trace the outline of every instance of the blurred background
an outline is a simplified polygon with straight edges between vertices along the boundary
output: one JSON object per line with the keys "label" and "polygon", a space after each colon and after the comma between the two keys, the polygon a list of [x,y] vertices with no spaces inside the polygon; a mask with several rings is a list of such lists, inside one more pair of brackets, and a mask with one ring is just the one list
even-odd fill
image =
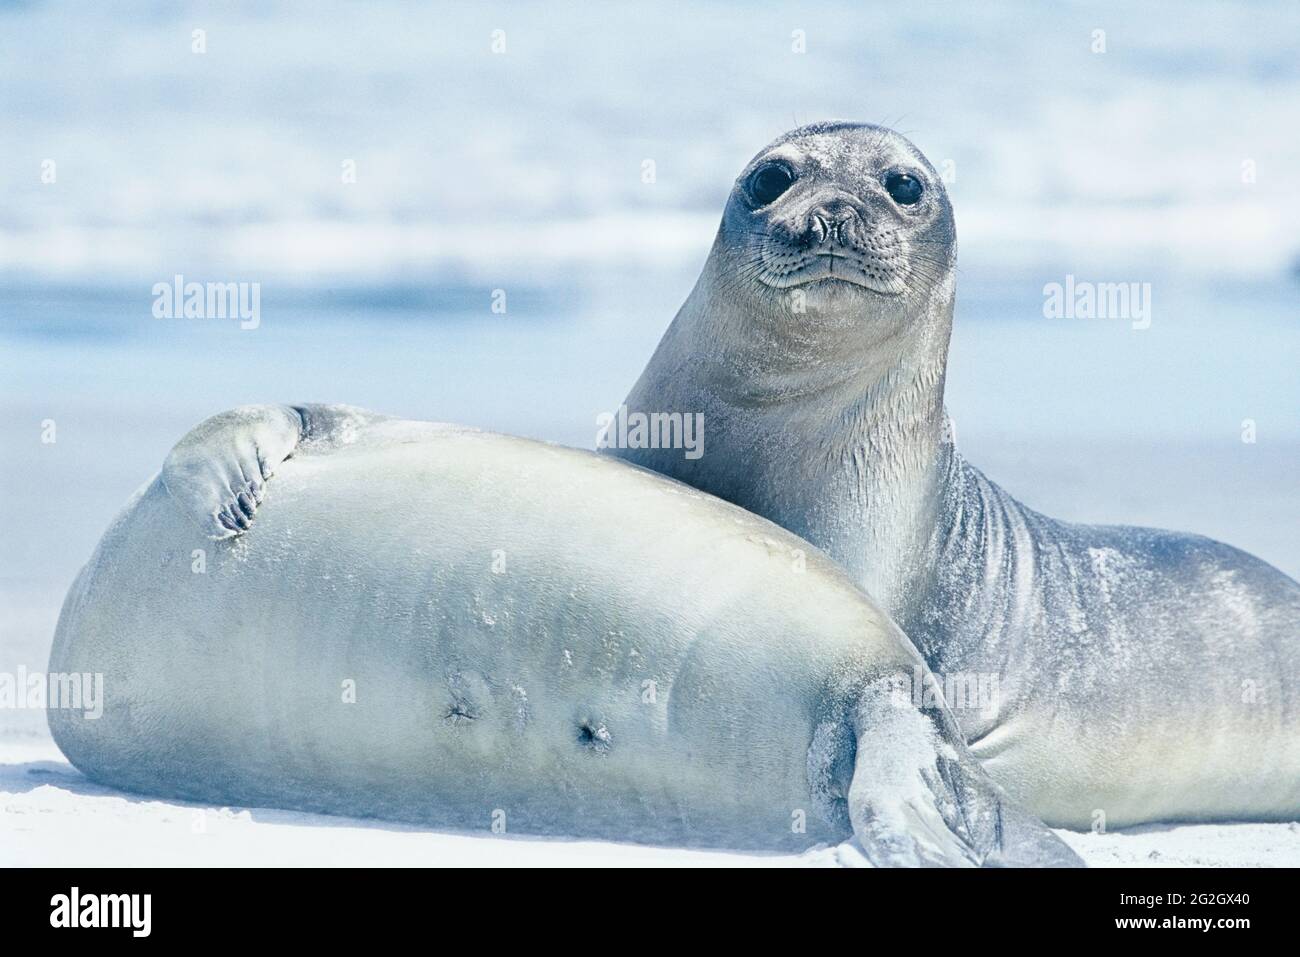
{"label": "blurred background", "polygon": [[[1175,526],[1233,542],[1300,576],[1300,324],[1300,125],[1300,6],[1295,3],[1007,4],[779,4],[51,3],[0,1],[0,488],[7,510],[0,564],[0,669],[42,669],[63,593],[113,515],[193,423],[228,406],[257,402],[340,401],[411,417],[450,420],[591,447],[597,414],[619,404],[700,271],[735,174],[768,141],[794,125],[831,117],[881,122],[905,132],[948,177],[962,247],[948,401],[966,455],[1030,505],[1066,519]],[[1043,286],[1069,275],[1081,281],[1151,283],[1151,322],[1043,318]],[[153,318],[153,284],[186,281],[261,283],[261,323]],[[15,733],[43,734],[43,717],[0,714]],[[506,313],[491,311],[496,289],[505,290]]]}

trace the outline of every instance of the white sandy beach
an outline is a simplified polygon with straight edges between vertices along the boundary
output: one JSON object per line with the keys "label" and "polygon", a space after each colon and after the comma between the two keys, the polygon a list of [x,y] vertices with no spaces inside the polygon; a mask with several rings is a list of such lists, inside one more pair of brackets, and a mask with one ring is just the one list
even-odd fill
{"label": "white sandy beach", "polygon": [[[853,845],[818,847],[799,855],[764,855],[705,849],[682,849],[588,841],[563,841],[491,834],[445,833],[379,822],[259,808],[218,808],[149,799],[96,786],[71,768],[49,741],[9,739],[0,743],[0,866],[161,866],[202,867],[243,866],[576,866],[645,867],[668,866],[869,866]],[[1091,867],[1177,867],[1294,866],[1300,863],[1300,823],[1283,824],[1161,825],[1102,835],[1057,831]]]}

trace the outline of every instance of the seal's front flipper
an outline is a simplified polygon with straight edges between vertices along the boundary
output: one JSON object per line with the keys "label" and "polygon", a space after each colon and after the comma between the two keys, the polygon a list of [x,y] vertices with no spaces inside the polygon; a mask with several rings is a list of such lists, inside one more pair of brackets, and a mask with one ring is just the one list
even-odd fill
{"label": "seal's front flipper", "polygon": [[967,750],[948,711],[940,709],[923,712],[913,705],[909,696],[893,694],[891,683],[882,683],[861,696],[855,713],[856,752],[848,799],[849,816],[857,839],[869,860],[877,866],[1082,866],[1081,860],[1046,826],[1010,801]]}
{"label": "seal's front flipper", "polygon": [[859,701],[855,714],[856,748],[852,777],[848,792],[848,811],[855,835],[869,860],[877,866],[980,866],[978,844],[959,811],[961,799],[943,773],[946,758],[957,754],[948,748],[935,724],[906,697],[900,698],[882,683],[867,690]]}
{"label": "seal's front flipper", "polygon": [[171,450],[164,463],[160,480],[183,511],[213,539],[228,538],[249,528],[265,493],[265,484],[278,466],[293,453],[303,433],[303,418],[293,407],[280,405],[243,406],[215,415],[196,426]]}
{"label": "seal's front flipper", "polygon": [[185,513],[213,539],[229,538],[248,529],[264,497],[266,484],[280,464],[298,451],[315,453],[355,441],[365,428],[388,417],[350,406],[330,404],[313,404],[297,406],[275,405],[242,406],[213,416],[198,425],[170,451],[160,475],[163,485]]}
{"label": "seal's front flipper", "polygon": [[951,828],[940,809],[937,795],[923,794],[890,793],[888,788],[877,788],[874,781],[856,784],[849,794],[850,816],[857,839],[868,859],[877,867],[926,867],[931,866],[972,867],[981,865],[976,849],[960,832]]}

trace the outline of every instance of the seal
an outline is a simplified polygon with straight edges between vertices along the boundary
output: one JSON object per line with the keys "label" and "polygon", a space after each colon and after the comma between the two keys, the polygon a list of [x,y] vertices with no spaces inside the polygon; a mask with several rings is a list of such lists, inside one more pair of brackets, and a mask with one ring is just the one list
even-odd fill
{"label": "seal", "polygon": [[760,152],[739,174],[701,276],[625,402],[628,412],[702,414],[708,452],[693,459],[666,448],[609,448],[606,452],[671,476],[765,516],[823,549],[895,618],[939,676],[999,681],[997,709],[954,709],[974,752],[1006,789],[1051,824],[1077,828],[1164,820],[1293,819],[1300,811],[1300,585],[1260,560],[1204,537],[1140,528],[1067,524],[1025,508],[958,454],[942,400],[955,293],[956,234],[950,201],[935,169],[909,141],[889,129],[858,123],[824,123],[793,130]]}
{"label": "seal", "polygon": [[197,801],[283,807],[483,830],[786,850],[852,838],[875,865],[1076,864],[1078,859],[1052,832],[1007,799],[965,748],[950,712],[897,695],[898,681],[923,665],[909,642],[832,561],[770,522],[661,476],[586,452],[451,426],[399,421],[339,406],[250,407],[218,415],[187,435],[109,529],[66,599],[55,637],[51,673],[103,673],[104,709],[97,721],[68,710],[49,710],[50,727],[64,754],[89,777],[118,788]]}

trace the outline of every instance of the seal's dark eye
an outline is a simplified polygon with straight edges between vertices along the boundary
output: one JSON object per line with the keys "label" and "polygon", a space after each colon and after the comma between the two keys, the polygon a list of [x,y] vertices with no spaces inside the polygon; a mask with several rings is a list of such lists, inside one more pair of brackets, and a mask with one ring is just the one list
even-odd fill
{"label": "seal's dark eye", "polygon": [[923,184],[916,178],[906,173],[891,171],[886,176],[884,180],[885,187],[890,196],[899,204],[908,206],[915,205],[920,199],[924,190]]}
{"label": "seal's dark eye", "polygon": [[778,163],[770,163],[759,168],[747,179],[746,190],[756,206],[765,206],[774,201],[786,191],[794,181],[794,176],[785,166]]}

